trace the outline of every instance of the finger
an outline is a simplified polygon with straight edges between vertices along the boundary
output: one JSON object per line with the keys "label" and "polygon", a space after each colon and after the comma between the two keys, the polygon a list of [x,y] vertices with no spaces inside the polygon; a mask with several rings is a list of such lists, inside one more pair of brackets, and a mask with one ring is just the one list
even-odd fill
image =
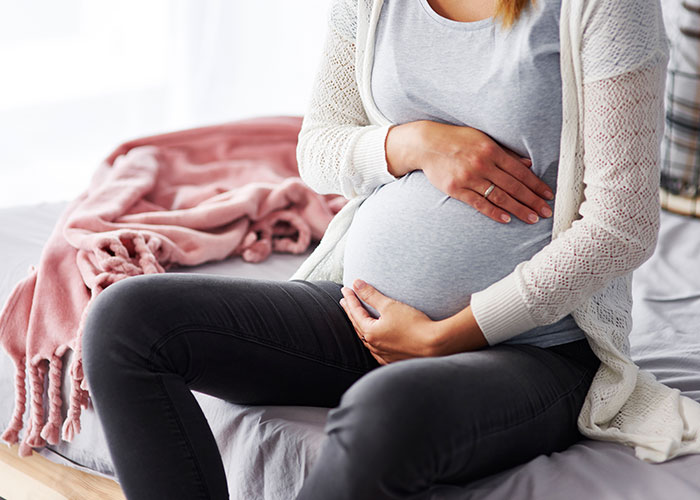
{"label": "finger", "polygon": [[522,162],[514,158],[501,149],[501,154],[497,154],[495,159],[498,166],[501,170],[506,172],[516,179],[544,200],[553,200],[553,194],[552,189],[545,183],[528,167],[524,167]]}
{"label": "finger", "polygon": [[358,324],[352,313],[348,313],[348,304],[347,297],[340,300],[340,303],[348,315],[353,326],[358,336],[364,344],[367,349],[370,350],[373,355],[384,356],[390,355],[391,353],[382,349],[375,345],[371,344],[365,335],[362,328]]}
{"label": "finger", "polygon": [[364,306],[360,301],[357,296],[354,290],[346,287],[342,287],[341,290],[348,306],[352,309],[354,315],[358,320],[364,318],[369,318],[376,321],[369,313]]}
{"label": "finger", "polygon": [[513,158],[521,162],[529,168],[532,166],[532,160],[528,158],[519,156],[519,155],[510,149],[504,146],[501,146],[503,150]]}
{"label": "finger", "polygon": [[524,222],[529,224],[533,224],[539,221],[538,215],[528,207],[518,202],[505,191],[496,185],[487,198],[489,202],[498,207],[509,212]]}
{"label": "finger", "polygon": [[339,302],[340,306],[342,307],[348,318],[350,320],[354,328],[354,319],[352,315],[352,312],[348,309],[347,304],[345,298],[341,298]]}
{"label": "finger", "polygon": [[372,355],[376,357],[380,357],[388,361],[392,357],[396,354],[391,352],[382,350],[378,348],[374,345],[367,341],[365,341],[364,344],[366,348],[370,351]]}
{"label": "finger", "polygon": [[488,180],[494,183],[500,189],[497,194],[495,188],[488,198],[492,203],[512,213],[525,222],[535,222],[538,220],[530,220],[531,216],[536,217],[540,215],[544,217],[552,217],[552,210],[546,202],[518,180],[500,168],[496,168],[488,174],[489,178]]}
{"label": "finger", "polygon": [[390,363],[381,356],[376,354],[370,351],[372,355],[377,361],[380,365],[386,365]]}
{"label": "finger", "polygon": [[354,318],[351,313],[348,313],[347,306],[347,302],[344,297],[340,302],[344,309],[348,315],[355,331],[358,336],[365,346],[370,352],[380,363],[386,364],[389,362],[383,357],[391,354],[379,349],[375,346],[371,344],[363,334],[360,328],[357,324]]}
{"label": "finger", "polygon": [[502,209],[493,204],[486,198],[484,198],[483,193],[478,193],[470,189],[460,189],[453,197],[471,206],[478,211],[497,222],[502,223],[508,223],[511,219],[510,215]]}
{"label": "finger", "polygon": [[366,342],[364,335],[361,330],[358,326],[356,321],[353,315],[352,311],[349,310],[347,303],[344,297],[339,303],[343,308],[351,322],[356,333],[360,339],[364,342]]}
{"label": "finger", "polygon": [[[388,364],[388,361],[382,355],[378,354],[370,349],[367,350],[369,350],[371,355],[376,359],[378,363],[384,365],[384,364]],[[367,347],[369,348],[368,344]]]}
{"label": "finger", "polygon": [[341,290],[344,296],[347,308],[351,311],[356,324],[360,327],[363,334],[366,337],[368,333],[371,333],[371,329],[378,320],[371,316],[356,296],[354,291],[343,286]]}
{"label": "finger", "polygon": [[394,300],[384,295],[371,285],[360,279],[356,279],[353,283],[353,291],[368,304],[381,313],[387,306],[394,302]]}

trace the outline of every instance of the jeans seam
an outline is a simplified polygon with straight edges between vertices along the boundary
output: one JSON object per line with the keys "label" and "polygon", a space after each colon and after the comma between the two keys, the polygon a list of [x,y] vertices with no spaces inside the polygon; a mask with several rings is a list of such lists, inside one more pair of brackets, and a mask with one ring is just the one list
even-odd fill
{"label": "jeans seam", "polygon": [[205,495],[204,498],[211,498],[211,495],[204,479],[204,475],[201,466],[196,458],[192,444],[190,440],[175,408],[174,407],[163,382],[162,376],[158,376],[157,379],[165,398],[165,403],[169,409],[171,414],[174,415],[174,419],[185,442],[185,446],[190,455],[188,457],[194,465],[198,475],[200,487]]}
{"label": "jeans seam", "polygon": [[324,359],[312,356],[307,353],[288,347],[265,341],[257,337],[247,335],[243,332],[235,328],[225,329],[216,326],[196,324],[185,324],[177,327],[169,331],[155,342],[150,349],[150,353],[147,359],[149,366],[153,367],[154,364],[152,360],[155,354],[171,339],[180,334],[198,330],[204,330],[210,333],[221,335],[232,335],[240,339],[248,341],[278,350],[287,354],[290,354],[334,368],[356,373],[365,373],[370,370],[360,368],[356,368],[328,361]]}

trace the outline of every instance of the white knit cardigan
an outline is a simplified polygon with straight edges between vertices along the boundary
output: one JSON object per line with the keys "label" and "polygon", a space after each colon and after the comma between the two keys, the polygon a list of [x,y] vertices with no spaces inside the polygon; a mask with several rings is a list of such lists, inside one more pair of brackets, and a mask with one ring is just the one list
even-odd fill
{"label": "white knit cardigan", "polygon": [[[632,271],[650,257],[656,244],[659,222],[659,151],[663,128],[663,94],[669,49],[658,0],[562,0],[560,32],[563,116],[552,241],[530,259],[519,264],[512,273],[471,297],[471,308],[490,346],[535,327],[553,323],[571,312],[601,362],[578,417],[578,429],[586,437],[632,445],[638,458],[656,464],[684,454],[700,453],[700,404],[657,381],[651,373],[641,370],[629,357],[632,300],[631,291]],[[330,223],[321,242],[290,279],[316,280],[325,279],[342,283],[343,257],[347,232],[357,207],[376,186],[397,179],[386,170],[385,141],[390,124],[372,101],[370,85],[375,30],[383,0],[332,0],[325,48],[299,136],[297,156],[301,178],[317,193],[342,193],[349,201]]]}

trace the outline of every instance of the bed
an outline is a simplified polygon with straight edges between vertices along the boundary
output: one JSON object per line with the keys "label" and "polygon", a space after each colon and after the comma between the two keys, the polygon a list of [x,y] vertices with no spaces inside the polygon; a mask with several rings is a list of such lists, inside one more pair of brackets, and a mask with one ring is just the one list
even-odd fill
{"label": "bed", "polygon": [[[436,485],[422,498],[434,500],[461,499],[506,500],[584,498],[654,500],[668,498],[679,500],[700,499],[700,455],[683,456],[664,464],[647,464],[635,458],[632,449],[618,444],[584,439],[563,452],[540,456],[525,464],[465,485]],[[679,389],[685,395],[700,401],[700,219],[663,211],[659,242],[653,257],[634,273],[634,325],[631,337],[632,357],[643,368],[650,370],[662,382]],[[323,429],[328,408],[288,406],[241,406],[194,392],[213,430],[225,464],[231,498],[238,500],[290,500],[294,497],[317,457],[324,436]],[[29,266],[37,263],[42,247],[68,201],[0,209],[0,304],[4,302],[16,282],[25,276]],[[33,458],[36,470],[58,467],[81,471],[105,481],[117,481],[98,420],[91,406],[81,414],[82,430],[73,441],[45,446]],[[248,264],[238,258],[187,268],[175,268],[170,271],[288,279],[310,252],[312,248],[302,255],[274,254],[262,264]],[[12,413],[14,368],[5,352],[0,350],[0,426],[6,428]],[[68,496],[49,496],[28,484],[12,484],[14,492],[22,491],[22,498],[72,498]],[[16,477],[7,473],[27,459],[16,458],[14,462],[0,460],[0,498],[3,494],[2,477]],[[65,369],[63,387],[64,401],[68,400],[69,385]],[[95,493],[94,498],[123,498],[118,492],[111,496]],[[72,354],[69,350],[63,360],[68,363]]]}

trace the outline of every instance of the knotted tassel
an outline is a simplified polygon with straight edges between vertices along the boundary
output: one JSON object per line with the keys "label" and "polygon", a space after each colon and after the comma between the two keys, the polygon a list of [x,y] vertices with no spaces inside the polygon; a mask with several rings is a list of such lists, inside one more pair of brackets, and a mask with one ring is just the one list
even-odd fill
{"label": "knotted tassel", "polygon": [[[84,399],[83,392],[80,388],[80,380],[77,380],[72,373],[71,380],[71,388],[70,403],[67,416],[62,428],[62,439],[69,442],[73,440],[74,436],[79,433],[81,428],[80,423],[81,405]],[[73,365],[75,368],[76,364],[74,359]]]}
{"label": "knotted tassel", "polygon": [[11,445],[17,443],[19,432],[23,426],[23,417],[26,407],[26,388],[25,384],[26,374],[26,355],[15,366],[16,373],[15,376],[15,407],[11,421],[7,428],[1,436],[3,440]]}
{"label": "knotted tassel", "polygon": [[[88,391],[86,390],[81,390],[81,403],[80,403],[82,408],[87,409],[89,405],[89,400],[90,400]],[[84,378],[81,384],[85,382]]]}
{"label": "knotted tassel", "polygon": [[242,259],[247,262],[254,263],[262,262],[269,256],[272,250],[272,244],[270,240],[260,240],[255,242],[243,251],[241,255]]}
{"label": "knotted tassel", "polygon": [[157,260],[154,254],[154,250],[160,247],[160,239],[156,238],[151,238],[147,244],[142,234],[138,233],[133,240],[135,251],[138,257],[138,264],[143,274],[163,273],[164,270]]}
{"label": "knotted tassel", "polygon": [[44,376],[47,369],[44,364],[42,359],[37,359],[30,362],[29,370],[31,393],[31,405],[30,407],[31,429],[26,440],[27,445],[33,447],[42,447],[46,445],[46,441],[40,435],[44,422],[43,394],[44,390]]}
{"label": "knotted tassel", "polygon": [[95,298],[103,290],[95,288],[92,292],[90,300],[83,310],[76,335],[71,371],[73,379],[77,383],[80,399],[80,405],[84,408],[88,408],[88,389],[84,374],[82,359],[82,339],[84,327],[88,313]]}
{"label": "knotted tassel", "polygon": [[28,443],[28,437],[32,431],[33,423],[30,418],[27,431],[23,440],[20,444],[18,452],[21,457],[26,457],[32,455],[33,451],[32,447]]}
{"label": "knotted tassel", "polygon": [[61,357],[57,353],[53,353],[49,366],[49,383],[48,392],[50,407],[48,420],[41,431],[40,435],[51,444],[57,444],[59,440],[59,432],[61,421],[61,408],[62,404],[61,397],[61,376],[63,363]]}

